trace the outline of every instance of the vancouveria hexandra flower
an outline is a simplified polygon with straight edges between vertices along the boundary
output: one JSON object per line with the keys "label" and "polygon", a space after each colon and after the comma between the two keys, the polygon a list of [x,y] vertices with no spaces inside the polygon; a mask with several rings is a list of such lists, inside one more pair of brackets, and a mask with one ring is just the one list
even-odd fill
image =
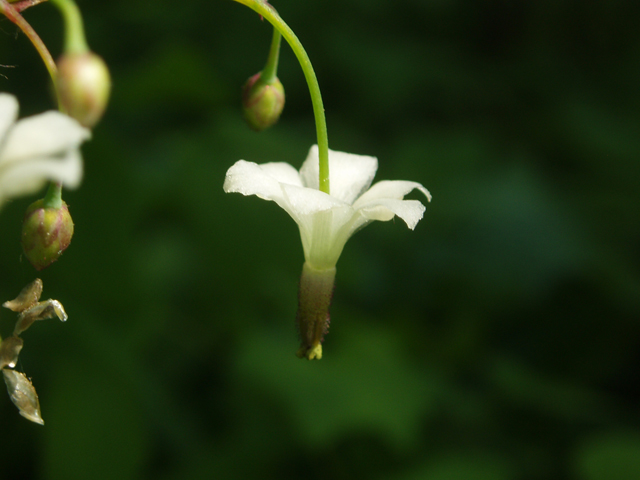
{"label": "vancouveria hexandra flower", "polygon": [[332,295],[336,264],[348,239],[357,231],[374,220],[388,221],[397,216],[404,220],[410,229],[414,229],[423,214],[426,207],[418,200],[404,200],[404,196],[417,188],[431,201],[430,193],[419,183],[408,181],[379,181],[370,187],[377,169],[377,158],[329,150],[330,195],[319,190],[319,170],[318,147],[314,144],[299,172],[289,164],[283,162],[258,164],[241,160],[235,163],[227,172],[224,187],[225,192],[237,192],[246,195],[255,195],[263,199],[274,201],[288,213],[299,226],[305,258],[300,284],[297,321],[302,344],[297,356],[309,358],[322,358],[321,342],[328,329],[329,315],[328,311]]}
{"label": "vancouveria hexandra flower", "polygon": [[16,121],[18,113],[18,101],[11,95],[0,92],[0,207],[8,198],[34,193],[44,186],[47,181],[61,182],[65,187],[73,188],[78,186],[82,177],[82,159],[79,147],[82,142],[90,137],[90,131],[71,118],[57,111],[50,111]]}

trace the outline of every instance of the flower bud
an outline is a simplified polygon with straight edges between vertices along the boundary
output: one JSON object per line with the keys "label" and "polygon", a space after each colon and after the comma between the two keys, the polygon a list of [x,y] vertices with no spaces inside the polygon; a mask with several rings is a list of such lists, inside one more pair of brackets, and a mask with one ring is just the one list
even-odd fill
{"label": "flower bud", "polygon": [[261,131],[273,125],[277,122],[284,107],[285,99],[284,88],[280,81],[276,78],[270,83],[265,83],[260,81],[261,71],[248,79],[242,90],[242,102],[244,117],[251,128],[257,131]]}
{"label": "flower bud", "polygon": [[43,200],[38,200],[30,205],[25,214],[22,230],[22,246],[25,254],[36,270],[42,270],[58,259],[64,250],[69,246],[74,230],[74,225],[65,202],[63,200],[60,208],[48,208],[43,206]]}
{"label": "flower bud", "polygon": [[67,114],[84,126],[91,128],[96,125],[104,113],[110,95],[111,82],[108,69],[101,57],[91,52],[79,54],[64,54],[57,63],[58,69],[57,86],[61,102]]}

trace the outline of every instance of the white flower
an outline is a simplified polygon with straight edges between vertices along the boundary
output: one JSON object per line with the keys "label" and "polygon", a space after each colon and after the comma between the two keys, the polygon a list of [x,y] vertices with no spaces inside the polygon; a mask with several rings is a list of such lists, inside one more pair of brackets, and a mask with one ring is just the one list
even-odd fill
{"label": "white flower", "polygon": [[65,187],[73,188],[78,186],[82,177],[82,159],[79,147],[82,142],[90,137],[90,132],[73,119],[57,111],[50,111],[17,121],[18,109],[18,102],[12,95],[0,93],[0,206],[9,198],[34,193],[43,187],[47,181],[61,182]]}
{"label": "white flower", "polygon": [[283,162],[258,164],[241,160],[235,163],[227,172],[224,187],[225,192],[237,192],[246,195],[256,195],[262,199],[274,201],[288,213],[299,225],[306,263],[315,270],[324,270],[334,268],[346,242],[354,233],[373,220],[389,221],[396,215],[404,220],[410,229],[414,229],[426,209],[421,202],[416,200],[403,200],[404,196],[415,189],[420,190],[430,202],[432,196],[421,184],[409,181],[380,181],[369,188],[377,169],[377,158],[329,150],[330,195],[320,191],[318,173],[319,168],[318,147],[314,144],[299,172],[289,164]]}

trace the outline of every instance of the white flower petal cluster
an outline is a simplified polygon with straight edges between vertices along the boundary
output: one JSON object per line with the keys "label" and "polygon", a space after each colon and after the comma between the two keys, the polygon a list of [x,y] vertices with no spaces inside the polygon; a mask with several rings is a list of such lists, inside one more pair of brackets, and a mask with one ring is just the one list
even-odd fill
{"label": "white flower petal cluster", "polygon": [[431,195],[421,184],[409,181],[379,181],[370,187],[378,166],[376,158],[329,150],[330,195],[319,190],[319,164],[318,147],[314,144],[299,172],[289,164],[283,162],[259,164],[242,160],[235,163],[227,172],[224,187],[225,192],[236,192],[246,195],[255,195],[263,199],[274,201],[288,213],[299,226],[306,262],[315,270],[325,270],[334,267],[348,239],[357,231],[373,220],[388,221],[395,216],[402,218],[410,229],[414,229],[426,209],[421,202],[416,200],[404,200],[404,196],[417,188],[431,201]]}
{"label": "white flower petal cluster", "polygon": [[65,187],[72,188],[79,186],[82,176],[82,158],[79,148],[81,143],[90,137],[90,131],[71,118],[57,111],[50,111],[17,121],[19,107],[16,97],[0,92],[0,206],[9,198],[35,193],[45,185],[47,181],[61,182]]}

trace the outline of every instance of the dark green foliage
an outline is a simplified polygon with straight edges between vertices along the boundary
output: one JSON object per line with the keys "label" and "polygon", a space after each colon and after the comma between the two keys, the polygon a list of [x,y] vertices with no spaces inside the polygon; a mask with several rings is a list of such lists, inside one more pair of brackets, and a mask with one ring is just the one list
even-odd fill
{"label": "dark green foliage", "polygon": [[[63,302],[70,319],[65,325],[45,322],[27,333],[20,368],[37,384],[45,427],[31,425],[18,415],[6,395],[2,398],[2,479],[174,479],[623,480],[640,478],[640,204],[640,39],[637,2],[380,0],[281,1],[273,4],[299,36],[314,63],[324,95],[331,148],[380,158],[378,178],[421,181],[434,195],[422,222],[410,233],[400,221],[374,224],[350,240],[338,265],[331,326],[321,362],[298,361],[294,322],[297,286],[303,259],[296,225],[275,204],[222,192],[225,171],[237,160],[302,162],[315,137],[310,101],[302,75],[288,46],[283,45],[278,76],[287,87],[287,105],[277,125],[259,136],[245,127],[238,104],[243,80],[264,65],[272,30],[247,8],[224,1],[82,2],[90,46],[108,62],[114,83],[111,105],[85,149],[86,179],[79,191],[64,193],[77,225],[73,243],[62,259],[42,274],[49,295]],[[0,89],[18,94],[25,115],[49,108],[46,73],[30,45],[7,21],[0,23],[0,62],[17,68],[0,69]],[[1,213],[0,302],[36,277],[31,265],[20,259],[20,219],[31,198],[7,204]],[[57,13],[46,3],[25,14],[56,54],[60,44]],[[9,314],[1,312],[2,334],[7,335]]]}

